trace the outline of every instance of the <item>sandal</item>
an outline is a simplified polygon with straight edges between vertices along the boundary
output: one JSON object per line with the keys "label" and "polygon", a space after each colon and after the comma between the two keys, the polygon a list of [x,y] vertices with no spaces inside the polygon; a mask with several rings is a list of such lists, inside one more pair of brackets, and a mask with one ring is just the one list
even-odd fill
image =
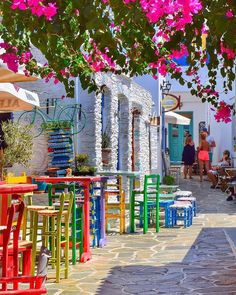
{"label": "sandal", "polygon": [[234,200],[233,195],[229,195],[226,200],[227,201],[233,201]]}

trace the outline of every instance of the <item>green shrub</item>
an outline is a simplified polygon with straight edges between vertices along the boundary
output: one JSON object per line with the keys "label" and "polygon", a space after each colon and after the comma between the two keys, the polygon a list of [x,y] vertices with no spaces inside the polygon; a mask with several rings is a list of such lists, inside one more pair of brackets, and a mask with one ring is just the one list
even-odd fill
{"label": "green shrub", "polygon": [[75,158],[76,161],[78,166],[81,165],[82,165],[88,162],[88,154],[77,154]]}
{"label": "green shrub", "polygon": [[168,185],[174,185],[175,184],[175,180],[173,176],[167,175],[168,176],[164,176],[163,179],[163,184]]}

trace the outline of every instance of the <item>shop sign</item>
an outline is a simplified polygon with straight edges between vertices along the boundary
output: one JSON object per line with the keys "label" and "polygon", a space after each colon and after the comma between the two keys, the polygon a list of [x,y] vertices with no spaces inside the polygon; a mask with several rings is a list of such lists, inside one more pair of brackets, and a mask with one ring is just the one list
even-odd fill
{"label": "shop sign", "polygon": [[180,96],[178,97],[174,95],[170,94],[166,94],[162,100],[162,107],[164,108],[164,112],[167,112],[172,111],[178,108],[180,108],[180,101],[181,97]]}

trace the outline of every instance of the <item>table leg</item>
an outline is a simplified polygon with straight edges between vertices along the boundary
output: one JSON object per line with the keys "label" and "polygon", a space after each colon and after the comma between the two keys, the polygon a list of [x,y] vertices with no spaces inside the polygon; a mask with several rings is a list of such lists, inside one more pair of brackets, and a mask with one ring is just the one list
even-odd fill
{"label": "table leg", "polygon": [[6,225],[7,223],[7,210],[10,205],[11,197],[11,195],[9,195],[1,194],[0,197],[0,213],[1,211],[0,225]]}
{"label": "table leg", "polygon": [[107,243],[105,229],[105,196],[104,191],[105,185],[105,181],[102,181],[101,184],[101,189],[100,206],[100,217],[101,233],[101,237],[99,241],[99,247],[104,247]]}
{"label": "table leg", "polygon": [[90,200],[90,194],[89,189],[90,183],[86,183],[85,185],[84,183],[84,230],[83,235],[84,251],[81,257],[81,262],[86,262],[86,261],[91,259],[90,242]]}

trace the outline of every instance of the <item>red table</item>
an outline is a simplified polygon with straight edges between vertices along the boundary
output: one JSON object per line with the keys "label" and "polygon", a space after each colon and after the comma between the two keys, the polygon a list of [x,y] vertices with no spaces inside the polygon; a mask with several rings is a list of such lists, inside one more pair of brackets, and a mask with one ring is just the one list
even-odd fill
{"label": "red table", "polygon": [[6,225],[7,223],[7,210],[10,204],[12,195],[15,194],[22,194],[31,192],[38,188],[36,184],[0,184],[0,225]]}
{"label": "red table", "polygon": [[35,181],[50,183],[58,183],[73,182],[77,182],[81,184],[83,186],[84,190],[84,253],[83,253],[81,258],[81,262],[86,262],[86,261],[91,259],[90,242],[89,231],[90,233],[90,221],[89,217],[90,203],[90,184],[93,183],[97,182],[101,182],[103,181],[103,177],[99,176],[83,176],[61,177],[48,177],[44,176],[46,177],[35,177]]}

